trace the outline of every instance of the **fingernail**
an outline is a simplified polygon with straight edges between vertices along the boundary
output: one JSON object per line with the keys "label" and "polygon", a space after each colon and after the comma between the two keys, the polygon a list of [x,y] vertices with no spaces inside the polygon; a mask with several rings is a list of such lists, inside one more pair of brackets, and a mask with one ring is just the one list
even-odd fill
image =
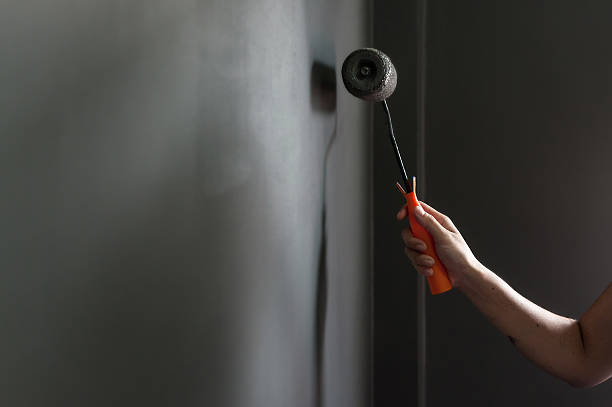
{"label": "fingernail", "polygon": [[424,270],[424,274],[427,276],[432,276],[433,274],[433,270],[430,268]]}
{"label": "fingernail", "polygon": [[421,206],[416,206],[415,210],[415,214],[418,216],[422,216],[424,215],[424,211]]}

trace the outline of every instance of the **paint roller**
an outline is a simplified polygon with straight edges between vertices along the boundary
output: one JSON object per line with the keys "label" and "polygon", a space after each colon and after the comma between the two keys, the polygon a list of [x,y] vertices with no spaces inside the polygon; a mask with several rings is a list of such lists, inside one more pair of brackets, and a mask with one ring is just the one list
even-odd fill
{"label": "paint roller", "polygon": [[433,295],[449,291],[452,287],[446,271],[435,251],[433,239],[423,227],[416,220],[414,210],[420,204],[416,196],[416,177],[412,177],[412,182],[409,182],[399,149],[394,135],[390,112],[386,99],[394,92],[397,84],[397,72],[389,57],[379,50],[371,48],[362,48],[354,51],[347,56],[342,67],[342,79],[347,90],[353,95],[366,101],[381,102],[386,115],[390,139],[395,153],[396,160],[400,169],[405,189],[398,183],[396,185],[405,198],[408,209],[410,226],[414,236],[425,242],[427,249],[425,253],[434,259],[433,275],[426,278]]}

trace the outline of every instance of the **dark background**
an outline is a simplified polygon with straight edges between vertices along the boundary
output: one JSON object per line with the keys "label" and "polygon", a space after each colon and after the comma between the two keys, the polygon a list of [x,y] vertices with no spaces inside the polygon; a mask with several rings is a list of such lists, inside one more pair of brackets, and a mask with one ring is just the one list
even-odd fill
{"label": "dark background", "polygon": [[[429,1],[426,159],[427,201],[453,219],[479,259],[529,299],[560,315],[579,318],[608,284],[612,261],[609,257],[612,193],[609,187],[612,179],[612,50],[607,39],[612,36],[612,5],[603,1],[430,1]],[[612,382],[587,390],[578,390],[534,367],[513,348],[508,339],[495,330],[458,291],[427,298],[427,406],[505,406],[530,405],[581,406],[608,406],[612,397]],[[399,228],[392,218],[401,201],[391,186],[399,174],[385,140],[382,114],[376,116],[375,128],[375,218],[376,264],[375,398],[379,405],[415,405],[416,339],[415,275],[400,254]],[[414,66],[416,62],[414,27],[415,2],[375,2],[375,44],[390,55],[399,70],[398,92],[389,100],[401,145],[411,168],[415,129]]]}
{"label": "dark background", "polygon": [[[401,174],[393,154],[382,106],[378,103],[374,107],[374,130],[373,134],[374,162],[374,299],[374,397],[376,406],[390,406],[402,402],[408,405],[417,405],[417,282],[415,274],[403,252],[403,243],[400,236],[401,228],[394,215],[406,201],[395,187],[395,183],[401,180]],[[417,165],[416,121],[417,55],[416,1],[374,1],[374,45],[390,57],[398,73],[398,84],[395,91],[388,101],[397,140],[408,176],[416,175]]]}

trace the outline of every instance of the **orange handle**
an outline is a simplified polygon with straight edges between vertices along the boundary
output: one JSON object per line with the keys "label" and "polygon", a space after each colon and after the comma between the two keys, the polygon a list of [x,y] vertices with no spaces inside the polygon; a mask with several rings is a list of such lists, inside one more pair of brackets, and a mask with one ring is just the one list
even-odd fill
{"label": "orange handle", "polygon": [[452,286],[445,268],[436,254],[433,239],[423,226],[418,223],[415,216],[414,211],[417,206],[421,206],[416,196],[416,177],[413,177],[413,185],[412,192],[406,193],[401,187],[400,183],[396,184],[406,199],[409,215],[409,222],[413,235],[426,243],[427,248],[425,253],[434,259],[435,263],[433,267],[433,275],[427,278],[431,293],[435,295],[451,290]]}

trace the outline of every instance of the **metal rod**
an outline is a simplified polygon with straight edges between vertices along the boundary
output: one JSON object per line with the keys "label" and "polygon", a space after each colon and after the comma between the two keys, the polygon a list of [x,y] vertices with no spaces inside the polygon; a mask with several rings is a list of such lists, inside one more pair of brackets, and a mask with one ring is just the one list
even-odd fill
{"label": "metal rod", "polygon": [[399,148],[396,141],[394,134],[389,108],[386,100],[384,100],[380,103],[382,103],[386,115],[389,132],[390,140],[394,150],[397,163],[400,168],[406,192],[412,191],[412,186],[408,179]]}

